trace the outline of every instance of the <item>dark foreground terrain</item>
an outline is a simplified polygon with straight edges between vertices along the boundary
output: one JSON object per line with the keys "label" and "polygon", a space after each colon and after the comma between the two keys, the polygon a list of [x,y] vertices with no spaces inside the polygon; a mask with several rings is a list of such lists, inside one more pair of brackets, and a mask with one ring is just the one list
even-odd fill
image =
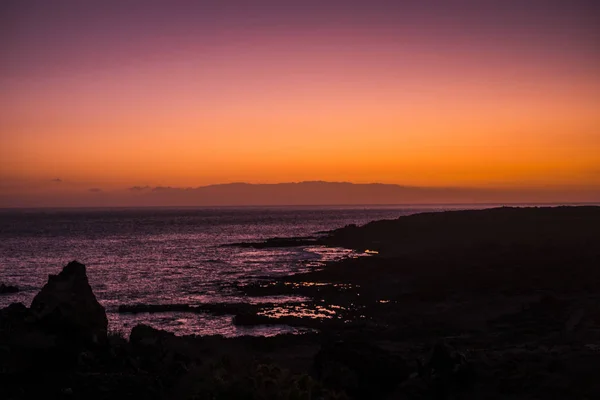
{"label": "dark foreground terrain", "polygon": [[264,338],[180,337],[139,324],[127,339],[107,331],[106,315],[90,289],[84,266],[73,261],[58,276],[52,276],[29,307],[17,303],[0,311],[0,397],[5,399],[40,398],[91,399],[145,398],[184,399],[506,399],[600,399],[600,207],[559,207],[555,208],[508,208],[421,214],[371,223],[361,227],[349,226],[315,238],[279,239],[244,246],[271,247],[321,243],[352,248],[374,254],[331,264],[322,269],[277,280],[266,280],[237,288],[249,295],[300,294],[311,299],[305,303],[276,305],[122,305],[121,312],[185,311],[232,314],[236,324],[282,323],[314,329],[311,333]]}

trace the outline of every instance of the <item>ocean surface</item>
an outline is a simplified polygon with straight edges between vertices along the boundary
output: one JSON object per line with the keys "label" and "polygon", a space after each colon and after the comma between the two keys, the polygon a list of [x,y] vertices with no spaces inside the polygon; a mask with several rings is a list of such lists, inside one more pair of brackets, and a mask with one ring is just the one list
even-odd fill
{"label": "ocean surface", "polygon": [[132,327],[141,322],[179,334],[268,335],[294,331],[290,326],[235,327],[231,317],[186,313],[135,314],[117,314],[118,305],[139,303],[156,304],[223,302],[274,302],[296,300],[288,297],[256,298],[245,296],[234,288],[236,283],[246,283],[261,277],[286,275],[321,267],[324,262],[358,255],[347,249],[316,246],[272,249],[251,249],[222,245],[245,241],[256,241],[272,237],[304,236],[353,224],[361,225],[374,220],[389,219],[424,211],[441,211],[451,207],[432,207],[351,206],[347,207],[288,207],[206,208],[86,209],[0,210],[0,282],[15,285],[22,289],[18,294],[0,295],[0,308],[14,302],[22,302],[28,306],[51,274],[57,274],[69,261],[76,260],[85,264],[90,283],[97,298],[105,306],[109,320],[109,329],[128,333]]}

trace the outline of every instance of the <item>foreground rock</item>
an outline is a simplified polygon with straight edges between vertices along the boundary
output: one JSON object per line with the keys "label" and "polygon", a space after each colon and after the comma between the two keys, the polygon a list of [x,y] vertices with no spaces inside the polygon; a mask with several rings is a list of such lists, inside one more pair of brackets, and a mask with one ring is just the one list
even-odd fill
{"label": "foreground rock", "polygon": [[0,398],[6,399],[73,398],[98,399],[159,398],[158,382],[148,374],[135,367],[135,360],[126,341],[118,337],[107,337],[107,319],[104,309],[97,301],[90,287],[84,265],[74,261],[70,263],[57,275],[50,275],[48,282],[34,299],[30,308],[20,303],[14,303],[0,311]]}
{"label": "foreground rock", "polygon": [[60,335],[91,343],[99,343],[107,341],[108,322],[104,308],[97,300],[88,282],[85,265],[73,260],[57,275],[50,275],[48,282],[34,298],[30,308],[42,325],[48,330]]}
{"label": "foreground rock", "polygon": [[71,261],[58,275],[51,275],[48,282],[34,299],[30,308],[20,303],[15,303],[0,311],[0,347],[5,353],[0,364],[1,370],[16,373],[23,373],[27,371],[38,371],[50,368],[54,370],[68,370],[77,366],[79,354],[92,350],[107,342],[107,318],[103,308],[97,301],[89,285],[84,265]]}

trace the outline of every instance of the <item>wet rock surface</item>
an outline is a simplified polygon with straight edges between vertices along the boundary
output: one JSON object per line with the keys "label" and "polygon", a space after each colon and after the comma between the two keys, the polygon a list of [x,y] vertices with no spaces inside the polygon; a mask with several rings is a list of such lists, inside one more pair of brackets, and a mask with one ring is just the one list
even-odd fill
{"label": "wet rock surface", "polygon": [[[192,305],[188,304],[144,304],[120,305],[118,309],[119,313],[129,313],[133,314],[140,313],[152,313],[175,312],[206,313],[214,315],[234,315],[238,313],[244,312],[254,307],[247,303],[205,303]],[[269,306],[268,304],[263,306]]]}

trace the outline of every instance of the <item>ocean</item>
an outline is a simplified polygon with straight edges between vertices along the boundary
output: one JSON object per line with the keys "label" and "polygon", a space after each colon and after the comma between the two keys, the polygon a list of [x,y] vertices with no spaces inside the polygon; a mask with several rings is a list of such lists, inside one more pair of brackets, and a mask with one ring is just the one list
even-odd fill
{"label": "ocean", "polygon": [[109,329],[127,334],[135,324],[143,323],[181,335],[186,334],[237,336],[242,335],[272,335],[296,330],[285,326],[238,327],[232,324],[231,317],[184,313],[138,314],[118,314],[117,307],[123,304],[196,304],[208,302],[276,302],[302,299],[278,298],[254,298],[245,296],[235,289],[235,284],[249,282],[256,279],[292,274],[318,268],[325,262],[355,255],[351,250],[318,246],[292,248],[258,249],[224,246],[234,242],[257,241],[272,237],[306,236],[352,224],[361,225],[373,220],[388,219],[425,211],[442,211],[451,207],[340,206],[336,207],[287,207],[98,209],[24,209],[0,210],[0,282],[17,286],[22,290],[15,294],[0,295],[0,308],[14,302],[21,302],[28,306],[51,274],[57,274],[69,261],[76,260],[86,265],[89,281],[96,296],[106,309],[109,320]]}

